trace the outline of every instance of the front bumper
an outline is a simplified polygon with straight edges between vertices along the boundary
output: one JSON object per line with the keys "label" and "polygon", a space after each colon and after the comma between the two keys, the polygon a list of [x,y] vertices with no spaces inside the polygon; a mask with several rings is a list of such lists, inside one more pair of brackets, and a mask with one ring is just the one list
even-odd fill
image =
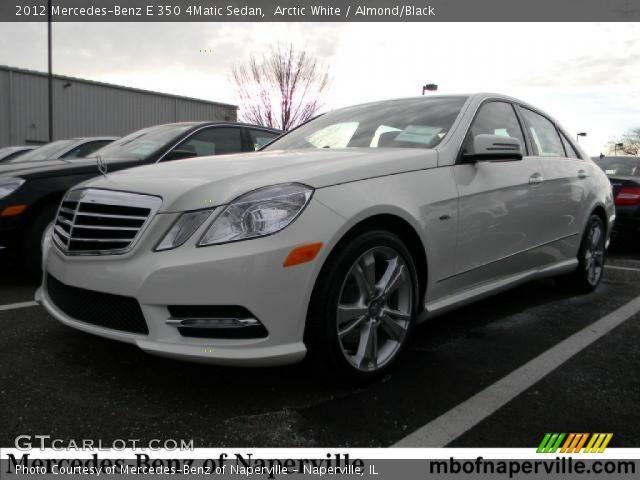
{"label": "front bumper", "polygon": [[[342,218],[313,199],[302,216],[282,232],[262,238],[214,246],[198,248],[196,243],[208,225],[208,221],[182,246],[170,251],[153,252],[153,248],[176,218],[174,214],[158,214],[141,240],[132,251],[124,255],[74,257],[65,255],[48,241],[45,245],[45,280],[36,297],[48,312],[63,324],[97,335],[134,344],[148,353],[207,363],[254,366],[293,363],[302,359],[306,353],[303,338],[307,308],[315,280],[329,248],[325,246],[314,261],[286,268],[281,265],[291,249],[301,245],[320,241],[327,244],[342,224]],[[94,325],[69,316],[54,303],[47,289],[47,273],[66,285],[93,291],[136,298],[148,327],[148,334],[133,333]],[[182,336],[175,325],[170,324],[169,305],[238,305],[252,312],[268,331],[267,337],[249,339],[195,338]]]}

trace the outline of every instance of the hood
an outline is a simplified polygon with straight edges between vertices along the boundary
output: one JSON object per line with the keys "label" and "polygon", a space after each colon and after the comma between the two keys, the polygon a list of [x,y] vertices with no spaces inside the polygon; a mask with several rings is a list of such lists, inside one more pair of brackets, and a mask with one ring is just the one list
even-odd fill
{"label": "hood", "polygon": [[[13,176],[28,179],[32,179],[79,174],[92,174],[99,175],[100,173],[97,167],[97,163],[95,158],[84,158],[66,161],[61,159],[36,161],[30,162],[6,162],[0,163],[0,176]],[[128,163],[131,165],[138,162],[138,160],[126,159],[119,159],[117,160],[109,159],[108,164],[114,168],[118,168],[118,164],[122,163],[124,167]]]}
{"label": "hood", "polygon": [[204,208],[226,204],[242,194],[261,187],[285,183],[302,183],[317,188],[414,170],[437,167],[437,154],[436,150],[399,148],[388,149],[351,148],[286,151],[269,151],[214,157],[203,157],[186,160],[179,160],[116,172],[85,182],[79,186],[134,192],[161,196],[163,200],[162,212],[173,212]]}

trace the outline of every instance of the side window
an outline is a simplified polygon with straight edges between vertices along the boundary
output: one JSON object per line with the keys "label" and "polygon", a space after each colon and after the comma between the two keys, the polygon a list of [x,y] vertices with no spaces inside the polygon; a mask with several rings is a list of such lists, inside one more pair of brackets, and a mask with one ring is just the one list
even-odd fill
{"label": "side window", "polygon": [[564,148],[567,157],[572,158],[580,159],[581,158],[578,154],[573,146],[561,131],[560,133],[561,141],[562,141]]}
{"label": "side window", "polygon": [[75,148],[64,154],[61,158],[68,159],[82,158],[86,157],[90,155],[111,142],[110,140],[104,140],[100,141],[95,141],[86,143]]}
{"label": "side window", "polygon": [[253,129],[247,129],[249,133],[251,145],[253,145],[255,151],[271,142],[275,138],[280,134],[261,130]]}
{"label": "side window", "polygon": [[497,135],[519,139],[523,152],[526,152],[526,145],[520,123],[516,115],[514,108],[510,103],[494,101],[482,105],[474,119],[465,142],[465,151],[468,153],[473,153],[473,138],[478,135],[483,134]]}
{"label": "side window", "polygon": [[559,135],[553,123],[543,116],[525,108],[521,108],[533,146],[535,155],[543,157],[565,157],[563,145]]}
{"label": "side window", "polygon": [[241,130],[237,127],[214,127],[199,131],[177,147],[176,150],[192,152],[194,157],[199,156],[208,156],[242,152]]}

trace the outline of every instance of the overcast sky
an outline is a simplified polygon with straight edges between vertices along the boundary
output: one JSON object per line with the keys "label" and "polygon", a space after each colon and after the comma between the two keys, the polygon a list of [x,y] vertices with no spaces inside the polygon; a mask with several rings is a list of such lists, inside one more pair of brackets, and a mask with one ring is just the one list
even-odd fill
{"label": "overcast sky", "polygon": [[[543,23],[463,23],[269,23],[55,23],[54,28],[54,73],[224,102],[238,103],[229,77],[233,63],[244,61],[251,53],[262,53],[270,44],[293,42],[296,47],[309,50],[329,66],[332,80],[324,104],[327,109],[378,99],[418,95],[424,83],[438,83],[440,93],[466,93],[484,91],[506,93],[530,102],[554,116],[573,134],[584,130],[589,135],[579,141],[589,154],[597,155],[609,139],[631,128],[640,126],[640,24]],[[46,70],[46,24],[0,23],[0,64],[39,70]]]}

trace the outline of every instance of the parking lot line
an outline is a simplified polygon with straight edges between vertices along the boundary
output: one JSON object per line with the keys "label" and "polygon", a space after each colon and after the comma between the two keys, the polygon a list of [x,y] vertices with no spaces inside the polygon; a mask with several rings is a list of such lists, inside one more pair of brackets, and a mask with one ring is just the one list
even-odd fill
{"label": "parking lot line", "polygon": [[604,268],[609,269],[622,270],[627,271],[631,271],[640,272],[640,268],[635,268],[619,266],[611,265],[609,264]]}
{"label": "parking lot line", "polygon": [[394,444],[393,447],[444,447],[488,417],[578,353],[640,311],[640,296],[572,335],[475,395]]}
{"label": "parking lot line", "polygon": [[22,302],[3,305],[0,305],[0,311],[5,311],[18,309],[23,308],[31,307],[39,305],[37,302],[33,301],[30,301],[26,302]]}

